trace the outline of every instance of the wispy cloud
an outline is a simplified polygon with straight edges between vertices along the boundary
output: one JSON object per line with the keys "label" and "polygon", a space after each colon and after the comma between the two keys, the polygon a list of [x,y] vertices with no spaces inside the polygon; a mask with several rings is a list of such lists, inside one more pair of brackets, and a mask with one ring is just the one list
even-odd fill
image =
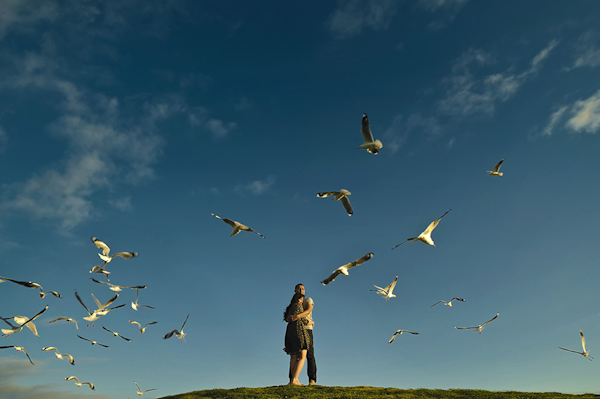
{"label": "wispy cloud", "polygon": [[506,101],[515,95],[522,85],[538,72],[544,62],[559,42],[554,39],[532,59],[528,68],[518,74],[513,68],[491,74],[477,75],[475,71],[484,65],[492,65],[495,61],[493,56],[480,50],[471,49],[458,58],[452,69],[453,75],[443,81],[448,88],[446,97],[438,103],[438,109],[442,113],[457,117],[465,116],[478,113],[493,114],[497,103]]}
{"label": "wispy cloud", "polygon": [[375,30],[383,30],[387,28],[396,12],[398,4],[392,0],[355,0],[343,1],[339,0],[337,8],[328,19],[326,23],[327,28],[334,34],[336,38],[348,38],[360,34],[366,27]]}
{"label": "wispy cloud", "polygon": [[572,117],[567,121],[566,126],[576,132],[596,133],[600,128],[600,89],[596,93],[586,99],[576,101],[570,109]]}
{"label": "wispy cloud", "polygon": [[208,130],[213,136],[215,138],[222,138],[227,136],[232,130],[236,128],[237,124],[234,122],[223,122],[222,120],[211,118],[206,122],[205,126]]}
{"label": "wispy cloud", "polygon": [[52,1],[47,1],[41,2],[33,0],[0,0],[0,8],[2,11],[0,15],[0,39],[3,39],[9,30],[16,30],[20,32],[31,32],[34,27],[41,21],[51,21],[57,18],[58,14],[58,6]]}
{"label": "wispy cloud", "polygon": [[269,190],[276,181],[276,176],[270,175],[264,180],[256,180],[244,185],[239,185],[234,188],[234,192],[235,191],[239,193],[248,192],[254,195],[259,195],[263,194]]}
{"label": "wispy cloud", "polygon": [[563,106],[551,114],[549,121],[545,128],[543,129],[542,134],[548,136],[552,134],[556,127],[560,122],[563,116],[567,110],[568,108],[567,106]]}
{"label": "wispy cloud", "polygon": [[419,0],[418,6],[432,12],[436,12],[438,14],[434,20],[429,24],[428,28],[435,30],[440,29],[451,23],[462,8],[466,4],[468,0]]}

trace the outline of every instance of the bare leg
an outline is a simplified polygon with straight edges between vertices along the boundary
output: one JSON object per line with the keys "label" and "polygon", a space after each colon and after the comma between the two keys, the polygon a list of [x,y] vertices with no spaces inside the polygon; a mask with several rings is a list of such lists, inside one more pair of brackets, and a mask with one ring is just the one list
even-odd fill
{"label": "bare leg", "polygon": [[297,354],[299,358],[297,362],[295,370],[292,371],[294,372],[293,377],[292,384],[295,385],[303,385],[299,382],[298,377],[303,367],[306,360],[307,352],[307,350],[302,350],[301,352]]}
{"label": "bare leg", "polygon": [[291,385],[293,381],[293,377],[294,375],[297,362],[297,355],[296,353],[290,355],[290,360],[289,379],[290,377],[289,384]]}

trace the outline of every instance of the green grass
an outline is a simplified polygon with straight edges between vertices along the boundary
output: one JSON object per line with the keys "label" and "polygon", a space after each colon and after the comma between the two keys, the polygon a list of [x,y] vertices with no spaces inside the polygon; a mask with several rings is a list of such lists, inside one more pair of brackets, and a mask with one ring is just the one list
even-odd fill
{"label": "green grass", "polygon": [[380,388],[363,386],[351,387],[313,386],[293,387],[285,385],[260,388],[217,389],[211,390],[197,391],[164,397],[160,399],[200,399],[207,398],[216,399],[220,398],[243,399],[369,399],[419,399],[442,398],[489,399],[557,399],[578,398],[583,399],[594,398],[599,399],[600,395],[590,394],[577,395],[557,393],[536,393],[509,391],[492,391],[465,389],[440,390],[436,389],[410,389]]}

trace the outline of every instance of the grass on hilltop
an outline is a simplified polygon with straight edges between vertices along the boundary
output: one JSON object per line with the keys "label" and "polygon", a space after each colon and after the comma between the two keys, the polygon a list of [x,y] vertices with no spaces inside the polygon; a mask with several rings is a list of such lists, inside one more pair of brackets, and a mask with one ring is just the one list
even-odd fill
{"label": "grass on hilltop", "polygon": [[198,391],[164,397],[160,399],[202,399],[206,398],[215,399],[223,398],[234,399],[359,399],[427,399],[431,398],[490,399],[585,399],[592,398],[599,399],[600,395],[590,394],[579,395],[556,393],[535,393],[511,391],[491,391],[468,389],[452,389],[448,390],[434,389],[412,389],[380,388],[363,386],[351,387],[313,386],[297,387],[284,385],[260,388],[217,389]]}

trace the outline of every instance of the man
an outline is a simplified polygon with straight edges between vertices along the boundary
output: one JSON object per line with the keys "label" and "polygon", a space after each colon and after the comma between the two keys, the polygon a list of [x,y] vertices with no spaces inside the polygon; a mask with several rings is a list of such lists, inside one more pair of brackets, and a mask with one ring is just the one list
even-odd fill
{"label": "man", "polygon": [[[310,346],[307,352],[307,370],[309,381],[309,385],[316,385],[316,373],[317,369],[314,354],[313,327],[314,323],[312,317],[312,311],[314,307],[314,301],[310,298],[305,296],[303,305],[304,310],[305,311],[297,315],[291,316],[291,321],[295,321],[300,318],[305,318],[309,323],[305,326],[310,337]],[[305,288],[303,284],[297,284],[295,287],[295,293],[299,293],[305,295]]]}

